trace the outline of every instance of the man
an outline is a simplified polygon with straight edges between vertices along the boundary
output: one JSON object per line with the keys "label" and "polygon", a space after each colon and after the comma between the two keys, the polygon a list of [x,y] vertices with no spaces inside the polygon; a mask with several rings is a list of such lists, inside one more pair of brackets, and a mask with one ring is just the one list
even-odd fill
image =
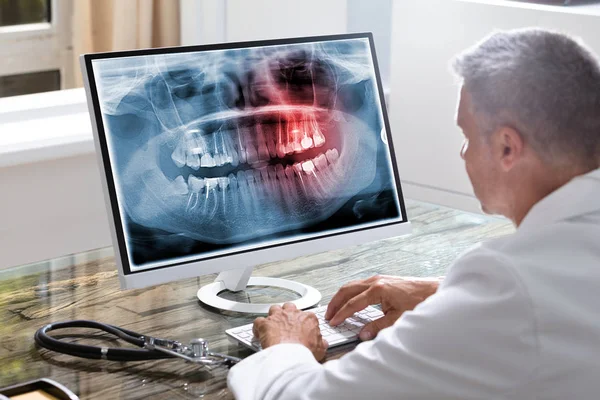
{"label": "man", "polygon": [[254,330],[265,350],[249,357],[231,370],[228,384],[238,399],[595,399],[600,398],[600,66],[598,60],[581,45],[563,34],[531,29],[495,33],[457,57],[453,68],[462,81],[457,121],[465,136],[461,152],[470,180],[485,212],[505,215],[518,227],[516,233],[478,246],[454,262],[439,289],[436,282],[406,281],[400,278],[377,277],[345,285],[331,300],[326,317],[333,326],[369,304],[381,304],[386,316],[364,328],[360,335],[364,342],[341,359],[320,364],[327,345],[322,339],[315,318],[289,304],[272,308],[269,317],[256,319]]}

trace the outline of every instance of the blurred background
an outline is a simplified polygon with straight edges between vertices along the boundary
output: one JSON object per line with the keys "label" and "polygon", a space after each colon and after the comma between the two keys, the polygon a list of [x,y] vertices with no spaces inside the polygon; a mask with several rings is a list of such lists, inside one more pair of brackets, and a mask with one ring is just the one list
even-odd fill
{"label": "blurred background", "polygon": [[493,30],[537,26],[563,31],[581,38],[596,54],[600,54],[600,1],[420,0],[0,0],[0,188],[0,269],[111,245],[108,223],[87,103],[79,66],[79,54],[155,47],[203,44],[369,31],[373,33],[402,184],[405,197],[478,213],[479,205],[473,194],[459,154],[462,138],[454,122],[458,86],[449,71],[448,63],[454,54],[475,43]]}

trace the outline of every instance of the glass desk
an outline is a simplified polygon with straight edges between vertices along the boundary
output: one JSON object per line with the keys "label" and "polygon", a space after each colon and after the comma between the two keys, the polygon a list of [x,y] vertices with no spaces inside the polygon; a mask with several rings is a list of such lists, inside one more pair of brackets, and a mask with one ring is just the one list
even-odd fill
{"label": "glass desk", "polygon": [[[47,376],[66,386],[83,399],[196,399],[233,399],[226,386],[226,369],[205,370],[178,360],[166,360],[122,363],[109,361],[80,359],[36,349],[32,335],[40,327],[51,322],[79,319],[88,319],[115,325],[152,336],[178,340],[187,344],[192,338],[201,337],[207,339],[212,351],[243,357],[250,355],[250,351],[228,341],[223,332],[228,328],[252,322],[253,317],[218,311],[201,305],[195,296],[199,286],[212,282],[216,275],[179,281],[139,290],[120,291],[112,247],[0,271],[0,387]],[[327,304],[340,286],[346,282],[379,274],[428,277],[445,275],[447,268],[458,255],[478,242],[514,232],[512,224],[504,219],[468,213],[414,201],[407,201],[407,211],[413,226],[413,235],[379,241],[345,249],[259,266],[253,275],[289,278],[316,287],[323,295],[322,304]],[[249,301],[284,301],[292,298],[290,293],[273,293],[261,288],[253,288],[243,296]],[[128,345],[98,335],[95,339],[86,338],[85,343],[111,347]],[[335,350],[328,358],[338,358],[353,348],[352,344]],[[240,295],[229,293],[225,297],[235,298]],[[70,340],[83,342],[82,338],[76,336]]]}

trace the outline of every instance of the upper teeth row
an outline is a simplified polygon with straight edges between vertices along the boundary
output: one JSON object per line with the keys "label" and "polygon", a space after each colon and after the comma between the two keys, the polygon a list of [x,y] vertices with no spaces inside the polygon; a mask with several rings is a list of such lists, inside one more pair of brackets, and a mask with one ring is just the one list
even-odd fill
{"label": "upper teeth row", "polygon": [[208,190],[220,187],[223,191],[228,187],[234,186],[237,187],[237,182],[241,179],[251,180],[256,183],[277,177],[277,180],[290,179],[294,176],[311,175],[315,174],[315,171],[324,171],[329,165],[334,163],[339,157],[338,149],[329,149],[325,154],[321,153],[314,158],[303,162],[299,162],[284,168],[281,164],[274,166],[270,166],[244,172],[240,170],[236,176],[230,173],[229,177],[201,178],[190,175],[187,184],[183,175],[179,175],[173,182],[176,193],[183,195],[190,192],[195,193],[199,193],[205,188]]}
{"label": "upper teeth row", "polygon": [[251,143],[248,138],[248,134],[237,132],[225,132],[219,130],[213,134],[209,141],[198,129],[186,131],[172,153],[171,157],[175,164],[180,168],[186,165],[197,171],[201,167],[214,167],[229,164],[235,167],[242,163],[247,163],[251,164],[264,161],[277,157],[282,158],[288,154],[298,153],[314,147],[322,147],[325,143],[325,138],[315,120],[288,124],[287,132],[283,132],[284,128],[279,124],[274,138],[268,138],[259,125],[256,129],[255,143]]}

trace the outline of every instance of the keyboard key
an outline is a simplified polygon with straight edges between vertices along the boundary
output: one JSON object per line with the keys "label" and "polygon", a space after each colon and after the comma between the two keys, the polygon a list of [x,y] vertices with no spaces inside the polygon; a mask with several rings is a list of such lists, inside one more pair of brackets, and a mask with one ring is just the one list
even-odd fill
{"label": "keyboard key", "polygon": [[353,321],[351,322],[347,322],[347,326],[351,329],[357,328],[361,328],[365,326],[365,324],[360,322]]}
{"label": "keyboard key", "polygon": [[344,337],[345,338],[356,338],[357,336],[355,332],[349,331],[342,331],[344,332],[339,332],[339,335]]}

